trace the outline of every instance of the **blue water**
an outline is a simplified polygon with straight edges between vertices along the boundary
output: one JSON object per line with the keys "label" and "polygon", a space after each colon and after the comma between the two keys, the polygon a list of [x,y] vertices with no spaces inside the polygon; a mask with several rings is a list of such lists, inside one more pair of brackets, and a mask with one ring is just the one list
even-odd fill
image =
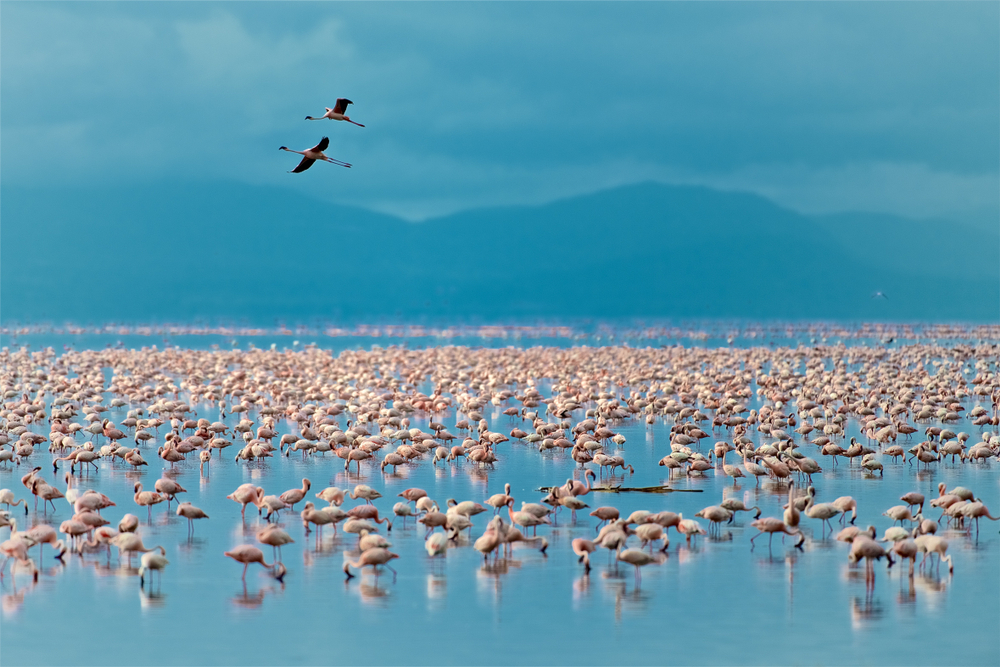
{"label": "blue water", "polygon": [[[751,552],[751,517],[743,513],[715,539],[697,538],[690,547],[672,531],[668,560],[645,568],[638,588],[631,566],[609,567],[606,550],[593,555],[594,570],[587,577],[568,546],[574,537],[593,537],[596,520],[582,512],[573,526],[562,512],[557,526],[540,530],[551,543],[546,555],[520,544],[501,566],[487,566],[469,545],[451,549],[445,559],[431,562],[423,548],[424,527],[397,523],[387,535],[400,558],[391,563],[399,573],[345,580],[341,565],[357,538],[326,530],[318,548],[314,533],[306,538],[297,513],[283,513],[280,523],[297,541],[282,550],[288,573],[283,585],[252,565],[243,586],[240,565],[221,554],[232,546],[255,542],[255,530],[264,524],[251,505],[242,523],[239,506],[224,496],[249,481],[274,494],[299,487],[302,476],[313,481],[308,499],[324,487],[369,484],[384,494],[375,504],[386,515],[404,488],[422,487],[443,506],[447,498],[483,500],[510,482],[517,501],[539,502],[538,487],[583,477],[566,452],[540,452],[527,444],[503,442],[495,470],[477,470],[468,462],[433,467],[428,458],[384,476],[370,464],[347,476],[342,461],[329,455],[276,457],[263,464],[234,463],[235,445],[213,459],[210,473],[201,477],[196,461],[177,464],[177,480],[189,490],[182,495],[212,517],[195,523],[195,538],[188,540],[186,521],[155,505],[152,526],[132,499],[135,480],[150,490],[165,466],[151,447],[143,454],[150,465],[137,473],[105,463],[80,479],[80,487],[100,490],[119,504],[103,512],[113,526],[126,511],[141,517],[145,545],[164,545],[170,562],[154,595],[141,591],[137,574],[97,554],[55,561],[47,549],[43,573],[36,585],[27,576],[5,577],[2,586],[0,663],[14,664],[538,664],[1000,664],[1000,538],[998,524],[984,520],[978,535],[947,531],[956,573],[931,569],[909,580],[905,567],[877,565],[875,591],[868,593],[861,571],[847,567],[847,545],[820,536],[820,523],[802,517],[809,538],[802,553],[776,538],[770,550],[765,535]],[[820,501],[850,494],[860,501],[858,526],[876,525],[880,535],[892,521],[880,514],[911,489],[933,498],[938,482],[969,487],[996,513],[1000,507],[998,465],[941,464],[927,472],[885,459],[884,479],[867,477],[844,463],[834,468],[807,443],[803,447],[825,470],[814,478]],[[729,478],[709,472],[705,478],[674,478],[672,487],[697,493],[586,495],[589,505],[616,505],[624,516],[636,509],[671,510],[688,516],[730,494],[749,497],[766,515],[779,516],[788,493],[785,486],[745,481],[734,490]],[[656,462],[669,451],[668,422],[649,427],[637,422],[613,427],[628,438],[621,452],[636,474],[614,479],[629,486],[657,485],[667,479]],[[66,501],[58,500],[56,513],[31,512],[25,519],[57,526],[73,514]],[[22,468],[0,469],[0,485],[22,496]],[[519,424],[488,405],[485,415],[493,430],[505,432]],[[49,482],[53,477],[43,445],[32,458]],[[206,405],[197,405],[198,416],[215,421],[219,413]],[[473,538],[482,533],[490,514],[476,516]],[[455,413],[435,417],[454,432]],[[428,430],[427,420],[412,416],[412,425]],[[965,422],[951,428],[979,433]],[[118,423],[126,413],[117,409],[111,416]]]}

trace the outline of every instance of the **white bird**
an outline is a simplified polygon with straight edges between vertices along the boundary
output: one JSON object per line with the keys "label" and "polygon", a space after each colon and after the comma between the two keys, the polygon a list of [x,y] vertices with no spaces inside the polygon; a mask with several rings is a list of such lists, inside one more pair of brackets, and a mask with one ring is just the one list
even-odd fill
{"label": "white bird", "polygon": [[319,120],[328,119],[342,121],[346,121],[361,127],[365,127],[364,125],[356,122],[346,115],[347,106],[354,103],[350,100],[345,98],[338,98],[334,108],[325,108],[326,113],[320,117],[307,116],[305,120]]}
{"label": "white bird", "polygon": [[[141,565],[139,569],[140,581],[140,585],[144,587],[144,576],[147,571],[160,573],[161,580],[162,582],[162,571],[169,562],[165,557],[165,550],[161,547],[157,547],[147,553],[144,553],[140,560]],[[153,583],[151,573],[151,588]]]}
{"label": "white bird", "polygon": [[448,548],[448,538],[445,533],[434,533],[426,540],[425,545],[427,552],[430,557],[441,556],[445,555]]}
{"label": "white bird", "polygon": [[329,138],[324,136],[317,145],[305,151],[298,151],[290,149],[284,146],[280,147],[279,150],[296,153],[304,156],[301,162],[289,173],[300,173],[308,169],[317,160],[329,162],[344,167],[350,168],[351,164],[331,158],[325,155],[323,151],[329,147]]}

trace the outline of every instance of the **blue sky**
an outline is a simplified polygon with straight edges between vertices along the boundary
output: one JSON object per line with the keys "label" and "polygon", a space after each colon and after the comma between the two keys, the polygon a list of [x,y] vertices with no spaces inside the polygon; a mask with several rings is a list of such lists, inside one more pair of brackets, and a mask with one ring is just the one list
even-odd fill
{"label": "blue sky", "polygon": [[[391,212],[412,219],[483,205],[537,203],[627,183],[654,180],[753,191],[804,213],[867,209],[913,216],[956,216],[998,209],[1000,171],[1000,6],[996,3],[546,3],[542,4],[198,3],[1,3],[0,8],[1,179],[10,186],[79,185],[223,180],[295,188],[323,199]],[[330,155],[355,163],[351,171],[320,164],[302,175],[287,174],[297,161],[277,147],[309,148],[325,133],[331,137]],[[304,121],[340,96],[353,98],[352,116],[369,127]]]}

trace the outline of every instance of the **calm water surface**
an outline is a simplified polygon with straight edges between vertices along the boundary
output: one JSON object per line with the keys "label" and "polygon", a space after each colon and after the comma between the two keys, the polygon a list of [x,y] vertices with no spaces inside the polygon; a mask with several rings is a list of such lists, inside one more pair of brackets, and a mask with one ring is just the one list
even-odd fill
{"label": "calm water surface", "polygon": [[[241,523],[240,507],[224,496],[249,481],[276,495],[311,478],[313,494],[328,485],[370,484],[385,496],[375,504],[385,515],[407,487],[422,487],[443,506],[447,498],[482,501],[509,482],[518,501],[539,502],[538,487],[583,477],[566,452],[540,452],[524,443],[502,443],[496,470],[476,470],[468,463],[433,467],[428,459],[383,476],[371,465],[348,477],[341,460],[327,456],[274,458],[263,464],[234,463],[235,446],[202,477],[195,462],[178,463],[176,478],[189,492],[181,494],[212,517],[196,523],[194,539],[188,539],[186,521],[156,505],[151,526],[131,498],[136,480],[150,490],[165,464],[151,450],[144,456],[151,465],[137,473],[103,464],[79,483],[107,494],[119,504],[103,512],[115,524],[126,511],[141,517],[144,544],[165,546],[170,563],[154,596],[140,590],[138,574],[98,555],[67,557],[63,566],[47,550],[40,582],[6,576],[2,585],[2,664],[493,664],[526,663],[621,664],[1000,664],[1000,538],[998,524],[983,520],[979,536],[947,531],[956,573],[930,569],[909,580],[906,567],[877,565],[874,592],[866,592],[863,570],[847,567],[847,546],[821,534],[821,524],[802,517],[809,538],[802,553],[777,538],[769,550],[765,536],[751,552],[750,516],[742,514],[718,536],[687,545],[672,532],[668,560],[645,568],[637,588],[631,566],[609,567],[606,551],[595,553],[591,575],[585,576],[569,546],[574,537],[593,537],[596,520],[582,512],[574,525],[561,513],[558,526],[540,531],[551,542],[547,556],[521,544],[501,566],[487,566],[470,546],[451,549],[444,560],[430,561],[423,548],[424,527],[396,523],[390,533],[399,577],[363,575],[346,583],[341,567],[357,538],[327,532],[317,547],[314,533],[306,538],[298,514],[284,513],[280,523],[297,541],[282,550],[289,573],[282,585],[253,565],[243,586],[240,565],[221,554],[235,545],[255,542],[255,531],[264,524],[252,506]],[[1000,508],[998,467],[945,463],[927,472],[885,459],[885,479],[867,477],[843,463],[834,469],[823,456],[824,473],[814,477],[819,501],[850,494],[860,501],[858,526],[876,525],[880,534],[893,522],[880,514],[911,489],[934,497],[938,482],[969,487],[995,512]],[[771,482],[732,484],[710,472],[707,477],[674,479],[674,488],[698,492],[656,495],[592,493],[584,498],[592,506],[615,505],[624,516],[636,509],[681,511],[686,517],[731,495],[747,498],[767,515],[779,516],[788,490]],[[628,438],[620,452],[635,468],[635,475],[615,479],[631,487],[666,483],[657,461],[669,451],[668,422],[649,428],[639,423],[613,427]],[[55,512],[29,514],[26,521],[58,525],[73,513],[61,499]],[[0,469],[0,485],[22,496],[21,468]],[[485,414],[493,430],[507,432],[517,424],[497,409]],[[50,482],[49,455],[42,446],[34,457]],[[218,411],[197,404],[197,416],[217,420]],[[475,516],[474,538],[484,530],[489,514]],[[428,420],[411,417],[413,426],[428,430]],[[451,428],[456,420],[454,412],[439,420]],[[980,432],[965,421],[954,430]],[[110,417],[120,423],[126,411],[115,410]],[[811,444],[802,450],[818,459]]]}

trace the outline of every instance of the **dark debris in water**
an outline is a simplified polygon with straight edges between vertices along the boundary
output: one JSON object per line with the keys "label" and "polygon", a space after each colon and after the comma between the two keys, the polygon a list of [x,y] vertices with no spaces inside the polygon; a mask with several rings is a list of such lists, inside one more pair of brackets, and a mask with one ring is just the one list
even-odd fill
{"label": "dark debris in water", "polygon": [[[615,487],[607,486],[601,487],[592,487],[589,491],[596,492],[621,493],[626,492],[657,493],[686,492],[691,492],[702,493],[703,489],[677,489],[666,486],[628,487],[619,486]],[[558,487],[539,487],[537,491],[544,492],[548,492]]]}

